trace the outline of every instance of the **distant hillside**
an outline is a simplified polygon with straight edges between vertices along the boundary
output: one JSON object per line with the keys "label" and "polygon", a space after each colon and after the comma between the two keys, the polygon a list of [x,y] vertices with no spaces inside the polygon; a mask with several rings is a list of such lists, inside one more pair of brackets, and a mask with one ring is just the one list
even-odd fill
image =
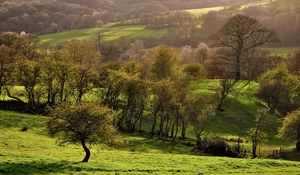
{"label": "distant hillside", "polygon": [[90,0],[86,1],[80,0],[49,0],[45,1],[29,0],[0,0],[0,32],[12,31],[17,32],[25,31],[29,33],[39,34],[44,33],[48,33],[62,31],[72,29],[77,29],[102,26],[107,23],[117,21],[122,21],[137,18],[140,16],[147,14],[153,14],[171,10],[179,10],[195,8],[200,8],[230,5],[243,2],[251,2],[256,0],[219,0],[215,1],[207,0],[195,0],[183,2],[179,0]]}

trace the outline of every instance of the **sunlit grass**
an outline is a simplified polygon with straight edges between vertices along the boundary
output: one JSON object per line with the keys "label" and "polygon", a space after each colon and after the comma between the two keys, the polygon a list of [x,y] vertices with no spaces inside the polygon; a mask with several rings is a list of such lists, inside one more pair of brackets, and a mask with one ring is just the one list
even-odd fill
{"label": "sunlit grass", "polygon": [[118,39],[123,37],[131,39],[140,38],[159,38],[163,37],[166,32],[166,29],[150,29],[143,26],[135,25],[128,25],[124,26],[120,25],[122,26],[112,26],[100,28],[90,28],[86,29],[72,30],[64,32],[49,34],[39,36],[40,39],[42,43],[54,43],[72,40],[73,39],[83,40],[96,39],[100,33],[101,36],[101,40],[105,42],[110,42],[118,40]]}
{"label": "sunlit grass", "polygon": [[[119,136],[128,139],[126,144],[129,149],[118,148],[101,145],[96,145],[91,148],[92,154],[89,164],[80,162],[84,155],[82,148],[78,145],[57,145],[54,138],[47,137],[44,127],[44,123],[47,117],[27,115],[10,112],[0,111],[0,170],[0,174],[18,175],[43,174],[110,174],[155,174],[159,175],[172,174],[182,174],[186,175],[197,174],[213,175],[214,174],[235,174],[286,175],[296,175],[299,173],[300,163],[280,160],[256,159],[237,159],[221,157],[202,156],[185,154],[180,154],[162,151],[169,146],[170,151],[177,148],[189,150],[190,149],[180,145],[172,145],[172,143],[158,140],[135,136]],[[26,124],[29,131],[23,132],[19,130]],[[163,150],[156,152],[153,150]]]}
{"label": "sunlit grass", "polygon": [[217,7],[203,8],[196,9],[193,9],[183,10],[190,13],[198,17],[200,17],[212,11],[219,11],[225,9],[225,6],[221,6]]}
{"label": "sunlit grass", "polygon": [[274,55],[282,56],[283,57],[288,57],[286,56],[294,54],[296,51],[300,51],[300,46],[298,47],[279,47],[269,48],[265,48],[268,50]]}

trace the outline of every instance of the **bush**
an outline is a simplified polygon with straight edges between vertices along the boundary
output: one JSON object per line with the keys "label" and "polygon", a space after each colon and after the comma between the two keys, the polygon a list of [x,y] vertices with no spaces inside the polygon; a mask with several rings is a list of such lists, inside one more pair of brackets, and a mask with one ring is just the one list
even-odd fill
{"label": "bush", "polygon": [[235,157],[239,157],[239,153],[238,153],[230,148],[230,147],[223,138],[219,137],[214,137],[210,138],[204,138],[201,143],[201,145],[195,147],[194,151],[197,151],[209,154],[216,156],[220,156]]}

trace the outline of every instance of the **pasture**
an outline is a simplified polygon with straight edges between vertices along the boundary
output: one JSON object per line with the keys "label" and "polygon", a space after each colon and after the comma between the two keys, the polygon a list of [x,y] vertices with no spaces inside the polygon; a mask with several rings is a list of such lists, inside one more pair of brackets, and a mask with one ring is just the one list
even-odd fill
{"label": "pasture", "polygon": [[[216,174],[232,174],[279,175],[295,175],[299,174],[300,166],[300,162],[295,162],[279,160],[259,159],[237,159],[221,157],[214,157],[201,155],[177,153],[168,152],[165,148],[172,150],[178,148],[178,145],[167,142],[155,140],[152,142],[148,142],[149,139],[135,136],[130,137],[131,141],[120,141],[122,146],[107,146],[101,145],[93,146],[91,150],[92,152],[91,160],[88,164],[79,162],[85,154],[80,146],[66,145],[57,145],[54,139],[47,136],[44,126],[47,117],[15,113],[13,112],[0,111],[0,174],[19,175],[44,174],[92,174],[131,175],[154,174],[158,175],[179,174],[194,175],[201,174],[209,175]],[[29,127],[27,131],[20,131],[25,126]],[[184,149],[191,149],[190,147],[184,146],[180,146]],[[129,145],[131,142],[135,144],[135,148]]]}

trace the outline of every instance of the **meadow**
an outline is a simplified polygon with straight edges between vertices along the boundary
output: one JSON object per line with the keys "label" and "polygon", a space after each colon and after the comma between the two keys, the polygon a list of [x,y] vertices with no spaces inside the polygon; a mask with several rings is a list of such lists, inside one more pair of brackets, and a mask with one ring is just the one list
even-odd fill
{"label": "meadow", "polygon": [[160,38],[164,36],[166,34],[167,30],[163,28],[159,29],[150,29],[143,26],[137,25],[125,25],[127,26],[119,25],[113,25],[108,27],[81,29],[68,31],[57,33],[43,35],[39,36],[41,43],[57,43],[65,41],[74,40],[72,39],[83,40],[87,40],[96,39],[100,34],[101,36],[101,40],[105,42],[111,42],[116,41],[121,38],[125,37],[128,39],[132,39],[155,38]]}
{"label": "meadow", "polygon": [[[255,125],[254,121],[258,110],[266,105],[266,104],[256,97],[255,94],[258,85],[254,82],[249,85],[245,86],[241,84],[229,95],[224,104],[224,111],[217,111],[216,115],[211,119],[204,133],[203,137],[220,136],[228,140],[237,140],[238,135],[242,135],[243,141],[242,146],[249,151],[249,155],[250,157],[251,144],[247,135],[247,131]],[[143,137],[132,137],[125,134],[122,138],[136,144],[125,145],[126,150],[134,149],[135,150],[140,150],[150,152],[157,152],[157,148],[160,148],[160,153],[166,152],[191,154],[191,148],[184,146],[185,142],[180,142],[172,147],[169,147],[168,144],[164,145],[163,141],[153,140],[147,140]],[[292,148],[294,144],[282,140],[277,137],[277,131],[281,123],[282,118],[276,114],[267,114],[265,118],[267,125],[265,131],[268,135],[266,142],[260,149],[261,155],[265,157],[271,155],[273,150],[281,147]],[[204,81],[192,83],[191,91],[196,94],[205,94],[215,98],[218,87],[218,80],[202,80]],[[13,117],[11,122],[5,113],[0,116],[9,121],[3,122],[12,127],[14,123],[18,123],[18,127],[31,126],[30,118],[28,119],[25,117],[33,117],[29,115],[23,115],[21,123],[17,117]],[[145,113],[143,120],[142,130],[146,132],[150,132],[152,120],[151,110]],[[84,100],[91,101],[99,101],[99,89],[94,89],[84,96]],[[26,101],[25,90],[21,87],[15,87],[13,93],[19,95],[20,98]],[[187,129],[187,136],[192,139],[188,142],[194,142],[194,134],[191,128]],[[34,126],[42,127],[43,125],[42,119],[41,122],[35,123]],[[2,96],[1,100],[11,100],[7,96]],[[237,142],[231,142],[230,145],[235,145]],[[17,116],[18,114],[12,112],[13,116]],[[28,120],[29,124],[25,124]],[[44,96],[44,101],[47,99]],[[43,101],[43,96],[41,100]]]}
{"label": "meadow", "polygon": [[[295,162],[279,160],[259,159],[239,159],[220,157],[214,157],[203,155],[197,155],[185,154],[181,152],[175,153],[179,143],[174,144],[164,141],[155,141],[156,145],[147,141],[151,139],[138,136],[126,137],[127,141],[123,135],[118,136],[123,139],[121,146],[112,146],[98,145],[91,147],[92,155],[90,163],[80,163],[84,153],[80,146],[66,145],[57,145],[54,138],[48,137],[44,128],[44,124],[47,119],[46,117],[15,113],[15,112],[0,111],[0,174],[19,175],[44,174],[102,174],[123,175],[128,174],[132,175],[153,174],[159,175],[178,174],[194,175],[203,174],[207,175],[214,174],[236,174],[283,175],[295,175],[299,174],[300,166],[300,162]],[[21,131],[24,126],[28,127],[28,131]],[[188,150],[192,148],[182,145],[180,146]],[[167,147],[175,152],[165,150]],[[131,146],[131,142],[135,144],[135,148]]]}

